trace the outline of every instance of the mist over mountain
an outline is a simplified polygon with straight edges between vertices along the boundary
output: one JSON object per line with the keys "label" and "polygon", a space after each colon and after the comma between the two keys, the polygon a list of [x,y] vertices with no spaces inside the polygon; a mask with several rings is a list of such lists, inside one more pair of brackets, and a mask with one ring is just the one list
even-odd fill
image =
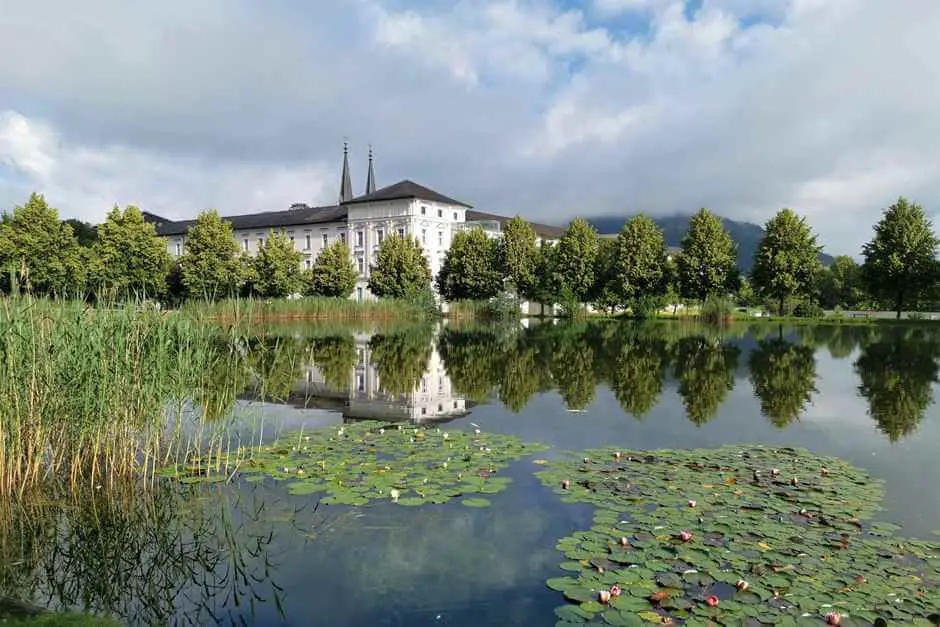
{"label": "mist over mountain", "polygon": [[[764,234],[763,229],[759,226],[749,222],[733,220],[719,216],[725,228],[737,244],[738,264],[743,271],[748,272],[752,268],[754,255]],[[671,216],[651,217],[663,232],[667,246],[679,247],[687,229],[691,215],[676,214]],[[629,217],[604,216],[585,218],[602,234],[615,234],[619,232]],[[829,255],[821,252],[820,261],[825,265],[830,265],[834,259]]]}

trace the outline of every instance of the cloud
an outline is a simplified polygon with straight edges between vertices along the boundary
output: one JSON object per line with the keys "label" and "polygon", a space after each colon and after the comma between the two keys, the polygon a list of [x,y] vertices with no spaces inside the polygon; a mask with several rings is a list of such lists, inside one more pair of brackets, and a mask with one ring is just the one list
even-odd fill
{"label": "cloud", "polygon": [[5,111],[0,151],[0,205],[7,207],[30,189],[44,190],[65,213],[100,219],[110,204],[132,200],[155,212],[190,216],[206,205],[228,212],[277,209],[294,200],[333,202],[343,136],[352,137],[355,186],[361,188],[366,142],[376,144],[379,183],[409,177],[488,210],[520,213],[536,220],[563,222],[575,214],[672,213],[708,206],[726,216],[763,222],[784,205],[804,212],[831,252],[856,253],[882,208],[904,193],[935,212],[940,202],[939,120],[934,112],[940,107],[940,6],[933,0],[901,0],[888,4],[857,0],[702,0],[691,5],[677,0],[600,0],[576,5],[555,0],[459,0],[444,7],[420,0],[334,0],[308,5],[212,0],[194,4],[178,0],[132,6],[117,0],[93,0],[80,8],[64,0],[11,2],[0,24],[0,110]]}

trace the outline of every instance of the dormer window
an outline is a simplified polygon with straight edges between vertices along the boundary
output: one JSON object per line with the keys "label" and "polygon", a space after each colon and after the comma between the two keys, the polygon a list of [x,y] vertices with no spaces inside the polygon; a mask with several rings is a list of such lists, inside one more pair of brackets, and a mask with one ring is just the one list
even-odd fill
{"label": "dormer window", "polygon": [[443,213],[442,209],[438,209],[437,212],[439,218],[442,218]]}

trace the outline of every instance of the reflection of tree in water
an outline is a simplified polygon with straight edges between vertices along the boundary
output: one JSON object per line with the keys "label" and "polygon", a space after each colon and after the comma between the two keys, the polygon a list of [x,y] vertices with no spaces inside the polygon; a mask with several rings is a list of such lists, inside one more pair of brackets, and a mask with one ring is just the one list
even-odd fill
{"label": "reflection of tree in water", "polygon": [[438,348],[448,376],[456,393],[473,400],[482,401],[490,396],[499,379],[498,363],[502,360],[505,349],[495,331],[489,328],[478,329],[446,329],[441,333],[438,343]]}
{"label": "reflection of tree in water", "polygon": [[861,328],[845,325],[833,325],[834,333],[829,339],[826,345],[830,356],[835,359],[844,359],[850,356],[859,343],[860,334]]}
{"label": "reflection of tree in water", "polygon": [[794,420],[798,419],[811,399],[813,393],[818,391],[815,386],[816,375],[816,363],[813,347],[794,344],[780,338],[759,340],[757,347],[750,354],[748,361],[751,382],[761,405],[761,412],[777,427],[784,427]]}
{"label": "reflection of tree in water", "polygon": [[354,338],[348,335],[319,338],[312,341],[310,351],[311,359],[320,371],[327,386],[337,390],[346,391],[350,386],[351,373],[357,362],[357,353]]}
{"label": "reflection of tree in water", "polygon": [[589,334],[582,325],[578,325],[562,330],[552,347],[550,365],[551,373],[560,394],[564,400],[568,409],[580,410],[585,408],[594,398],[598,378],[595,368],[595,351]]}
{"label": "reflection of tree in water", "polygon": [[940,353],[937,342],[929,336],[913,330],[896,328],[884,332],[878,340],[863,347],[860,355],[855,364],[855,370],[861,378],[859,393],[869,402],[869,414],[876,422],[880,430],[893,442],[913,433],[922,419],[927,406],[932,402],[932,384],[938,381],[937,357]]}
{"label": "reflection of tree in water", "polygon": [[610,370],[610,384],[615,395],[625,412],[639,418],[645,415],[658,403],[669,362],[668,349],[664,341],[651,337],[644,337],[641,332],[630,339],[624,339],[615,355],[611,355]]}
{"label": "reflection of tree in water", "polygon": [[53,609],[71,609],[118,616],[138,624],[177,624],[196,625],[240,622],[241,616],[264,602],[280,609],[279,587],[269,578],[274,566],[269,554],[274,535],[270,523],[271,507],[248,502],[250,496],[207,488],[184,494],[178,485],[159,483],[151,488],[130,484],[117,491],[93,491],[54,498],[41,497],[24,504],[7,503],[0,507],[0,595],[35,603]]}
{"label": "reflection of tree in water", "polygon": [[737,347],[710,341],[703,337],[686,337],[677,342],[675,364],[675,375],[679,382],[678,392],[682,398],[689,420],[700,426],[708,422],[715,414],[727,395],[734,388],[734,370],[737,366],[740,351]]}
{"label": "reflection of tree in water", "polygon": [[260,398],[284,401],[289,398],[295,384],[300,377],[306,354],[307,346],[306,342],[298,339],[286,337],[269,337],[265,338],[255,338],[248,343],[247,361],[255,382],[256,393]]}
{"label": "reflection of tree in water", "polygon": [[393,395],[402,395],[412,393],[427,370],[432,351],[433,327],[421,325],[390,334],[378,334],[373,336],[369,343],[372,355],[372,360],[375,365],[381,387],[387,393]]}
{"label": "reflection of tree in water", "polygon": [[499,391],[500,399],[506,407],[515,413],[520,412],[528,402],[530,398],[540,391],[544,385],[543,379],[548,370],[540,365],[538,352],[536,347],[521,341],[518,346],[503,355]]}

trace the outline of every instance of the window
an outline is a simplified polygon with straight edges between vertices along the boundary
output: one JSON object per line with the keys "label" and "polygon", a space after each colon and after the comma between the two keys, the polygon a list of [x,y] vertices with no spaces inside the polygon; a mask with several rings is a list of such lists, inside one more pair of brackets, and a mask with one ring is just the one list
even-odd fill
{"label": "window", "polygon": [[453,408],[456,409],[458,408],[458,403],[459,402],[455,401],[453,403]]}
{"label": "window", "polygon": [[346,244],[347,242],[347,236],[346,232],[341,232],[340,235],[340,239],[343,244]]}
{"label": "window", "polygon": [[[357,289],[357,300],[360,302],[364,301],[363,300],[363,288],[359,287]],[[360,383],[360,390],[362,389]]]}
{"label": "window", "polygon": [[305,267],[307,270],[311,269],[311,261],[310,259],[306,259],[305,262]]}
{"label": "window", "polygon": [[421,206],[421,215],[426,215],[426,211],[427,207],[425,206]]}
{"label": "window", "polygon": [[305,250],[310,250],[311,248],[311,235],[306,233],[305,238]]}
{"label": "window", "polygon": [[442,209],[439,209],[437,210],[438,218],[442,218],[443,213]]}
{"label": "window", "polygon": [[426,415],[427,409],[426,407],[422,407],[421,409],[421,413],[422,415]]}
{"label": "window", "polygon": [[264,246],[264,237],[258,237],[258,245],[259,249]]}
{"label": "window", "polygon": [[364,270],[364,264],[363,257],[362,259],[361,257],[357,259],[357,263],[358,269],[359,274],[363,274]]}
{"label": "window", "polygon": [[[361,374],[357,374],[356,377],[357,385],[357,389],[360,393],[364,391],[364,376]],[[360,290],[360,294],[361,292],[361,287]]]}
{"label": "window", "polygon": [[444,234],[443,231],[439,231],[438,234],[438,245],[439,247],[443,247],[443,238]]}
{"label": "window", "polygon": [[458,220],[458,213],[456,212],[453,213],[453,218],[455,221]]}
{"label": "window", "polygon": [[382,229],[377,229],[376,234],[377,232],[377,240],[379,244],[383,244],[382,243],[384,239],[384,230]]}
{"label": "window", "polygon": [[443,404],[439,404],[438,407],[438,412],[443,412]]}
{"label": "window", "polygon": [[356,234],[356,244],[359,248],[363,246],[364,236],[363,231],[357,231]]}
{"label": "window", "polygon": [[176,256],[180,256],[181,254],[181,245],[180,243],[176,243],[175,246],[175,252]]}
{"label": "window", "polygon": [[405,235],[405,229],[403,228],[398,228],[397,233],[398,231],[398,236],[400,239],[404,239]]}
{"label": "window", "polygon": [[427,232],[426,234],[426,229],[422,229],[422,244],[426,244],[427,236],[426,238]]}
{"label": "window", "polygon": [[292,244],[295,242],[295,238],[293,234],[290,234],[289,236],[289,240]]}
{"label": "window", "polygon": [[328,234],[323,234],[322,237],[322,244],[325,249],[329,244],[329,238]]}

